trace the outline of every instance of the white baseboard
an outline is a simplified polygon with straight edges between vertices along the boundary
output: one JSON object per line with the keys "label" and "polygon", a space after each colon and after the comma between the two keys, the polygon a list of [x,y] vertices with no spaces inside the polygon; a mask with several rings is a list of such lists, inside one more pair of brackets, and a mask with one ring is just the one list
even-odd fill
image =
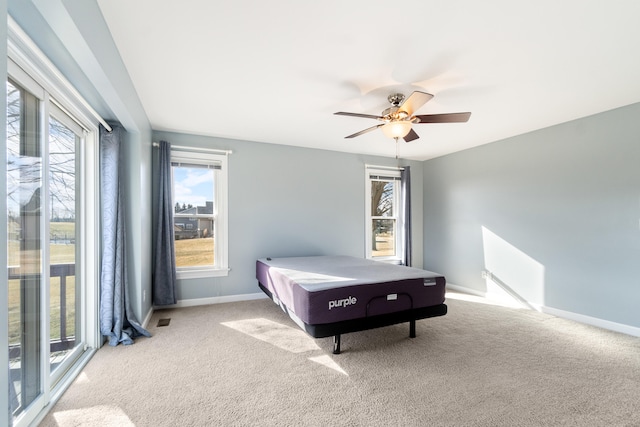
{"label": "white baseboard", "polygon": [[640,337],[640,328],[592,317],[580,314],[544,306],[539,310],[544,313],[586,324],[621,333],[637,337]]}
{"label": "white baseboard", "polygon": [[[194,306],[209,305],[223,303],[244,301],[255,300],[264,298],[268,298],[266,294],[262,293],[254,293],[252,294],[244,294],[236,295],[205,298],[182,300],[178,300],[176,304],[170,307],[173,308],[191,307]],[[165,307],[157,307],[160,308],[167,308]]]}
{"label": "white baseboard", "polygon": [[456,291],[469,294],[476,296],[482,297],[486,297],[486,293],[484,292],[469,288],[468,288],[450,283],[446,283],[446,289],[454,291]]}
{"label": "white baseboard", "polygon": [[[538,311],[558,317],[601,328],[633,336],[640,337],[640,328],[624,324],[614,322],[581,314],[545,306],[541,306],[533,303],[529,303],[531,307]],[[487,297],[486,293],[481,291],[449,283],[445,287],[450,290],[465,293],[484,298]]]}

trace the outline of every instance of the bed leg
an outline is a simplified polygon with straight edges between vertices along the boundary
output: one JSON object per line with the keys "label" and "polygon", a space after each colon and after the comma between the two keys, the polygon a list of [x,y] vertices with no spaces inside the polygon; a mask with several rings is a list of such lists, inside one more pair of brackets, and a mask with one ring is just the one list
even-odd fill
{"label": "bed leg", "polygon": [[416,321],[417,320],[413,319],[411,320],[410,321],[410,338],[415,338],[416,336]]}
{"label": "bed leg", "polygon": [[334,345],[333,354],[340,354],[340,346],[341,338],[340,334],[336,334],[338,335],[335,335],[333,341]]}

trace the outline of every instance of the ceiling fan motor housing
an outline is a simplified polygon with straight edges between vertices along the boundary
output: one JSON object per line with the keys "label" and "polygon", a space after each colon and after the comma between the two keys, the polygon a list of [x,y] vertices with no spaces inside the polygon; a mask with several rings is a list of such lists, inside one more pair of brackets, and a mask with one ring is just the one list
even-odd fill
{"label": "ceiling fan motor housing", "polygon": [[388,100],[393,106],[386,109],[382,112],[382,116],[385,121],[393,121],[406,120],[409,115],[406,111],[402,110],[400,107],[406,97],[400,93],[396,93],[388,96]]}
{"label": "ceiling fan motor housing", "polygon": [[399,106],[395,106],[385,109],[382,113],[382,118],[389,120],[392,120],[396,114],[399,110]]}
{"label": "ceiling fan motor housing", "polygon": [[388,100],[393,106],[397,107],[404,101],[405,97],[403,94],[399,93],[395,93],[388,96]]}

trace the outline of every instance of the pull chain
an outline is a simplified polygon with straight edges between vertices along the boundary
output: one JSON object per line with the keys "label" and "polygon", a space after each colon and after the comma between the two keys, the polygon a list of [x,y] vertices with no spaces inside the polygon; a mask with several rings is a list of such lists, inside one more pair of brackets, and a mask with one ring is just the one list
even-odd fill
{"label": "pull chain", "polygon": [[394,137],[395,141],[396,152],[395,157],[397,161],[398,158],[398,153],[399,149],[398,144],[398,137]]}

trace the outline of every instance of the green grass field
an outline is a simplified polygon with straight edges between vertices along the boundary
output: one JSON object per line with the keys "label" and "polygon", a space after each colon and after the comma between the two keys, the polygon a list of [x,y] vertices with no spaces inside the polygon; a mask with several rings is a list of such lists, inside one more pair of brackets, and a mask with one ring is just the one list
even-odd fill
{"label": "green grass field", "polygon": [[175,241],[176,262],[177,267],[199,266],[206,265],[213,265],[214,261],[214,238],[199,238],[197,239],[188,239]]}

